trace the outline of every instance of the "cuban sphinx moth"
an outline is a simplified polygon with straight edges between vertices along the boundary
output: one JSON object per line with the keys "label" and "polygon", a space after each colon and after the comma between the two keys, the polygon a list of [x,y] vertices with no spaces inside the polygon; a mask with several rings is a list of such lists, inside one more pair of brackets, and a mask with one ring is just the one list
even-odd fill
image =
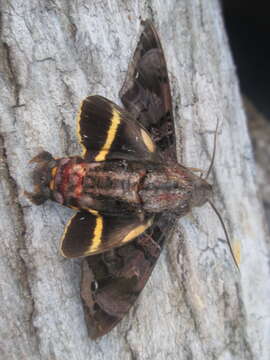
{"label": "cuban sphinx moth", "polygon": [[78,137],[83,149],[82,156],[55,159],[49,152],[43,152],[31,160],[37,163],[33,176],[35,192],[26,194],[37,206],[50,199],[77,211],[67,225],[61,241],[61,254],[67,258],[84,257],[82,264],[81,295],[90,337],[96,338],[109,332],[124,316],[129,310],[145,285],[156,263],[165,242],[171,236],[176,220],[190,211],[194,207],[203,205],[211,198],[212,186],[204,179],[196,175],[189,169],[177,163],[171,95],[166,63],[159,38],[151,22],[146,21],[126,79],[119,95],[125,108],[123,109],[102,96],[89,96],[81,104],[77,120]]}

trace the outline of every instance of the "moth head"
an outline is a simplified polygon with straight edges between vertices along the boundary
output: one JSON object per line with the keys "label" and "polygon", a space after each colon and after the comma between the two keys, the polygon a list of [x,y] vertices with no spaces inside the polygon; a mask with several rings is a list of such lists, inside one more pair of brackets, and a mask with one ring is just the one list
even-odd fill
{"label": "moth head", "polygon": [[50,153],[43,151],[31,160],[30,163],[36,163],[37,165],[33,171],[32,176],[34,187],[34,193],[25,192],[25,194],[34,204],[39,205],[43,203],[51,197],[50,183],[52,179],[52,170],[56,165],[57,161],[54,159]]}
{"label": "moth head", "polygon": [[192,194],[191,202],[191,206],[194,206],[199,207],[205,204],[212,196],[213,189],[211,184],[210,184],[205,180],[201,178],[196,176],[194,183],[194,188]]}

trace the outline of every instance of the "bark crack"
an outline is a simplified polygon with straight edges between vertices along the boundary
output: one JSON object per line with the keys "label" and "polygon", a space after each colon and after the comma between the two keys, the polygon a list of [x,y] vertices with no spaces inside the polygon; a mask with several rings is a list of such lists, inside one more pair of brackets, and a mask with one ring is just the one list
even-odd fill
{"label": "bark crack", "polygon": [[[168,264],[169,270],[168,272],[173,282],[177,281],[179,289],[183,289],[181,291],[183,301],[191,319],[195,333],[200,337],[200,328],[196,317],[196,313],[193,309],[192,303],[190,301],[188,292],[187,281],[185,274],[184,266],[182,263],[179,277],[174,275],[178,272],[178,270],[175,265],[175,258],[172,259],[169,250],[166,253],[166,263]],[[180,235],[182,251],[185,252],[185,240],[183,234],[177,234]],[[203,352],[206,359],[207,355],[202,346],[201,349]],[[179,265],[179,257],[180,249],[177,255],[177,262]],[[193,358],[192,351],[193,350],[189,349],[189,357],[191,352]],[[187,258],[187,256],[183,255],[183,258]]]}
{"label": "bark crack", "polygon": [[[20,284],[22,287],[25,300],[29,307],[29,314],[28,318],[29,328],[29,332],[32,337],[34,348],[41,358],[38,333],[33,321],[34,315],[36,311],[35,306],[35,302],[30,283],[29,269],[27,265],[27,249],[25,236],[26,232],[26,227],[23,210],[18,198],[18,189],[17,184],[10,172],[8,159],[5,144],[4,136],[0,133],[0,159],[2,164],[1,169],[1,178],[6,182],[8,189],[8,196],[10,199],[9,203],[11,204],[12,210],[14,217],[14,231],[16,235],[17,249],[17,254],[15,254],[17,264],[16,266],[16,272],[20,278]],[[18,267],[20,271],[17,268]]]}
{"label": "bark crack", "polygon": [[5,55],[8,71],[9,80],[12,85],[14,86],[14,95],[15,103],[13,107],[17,107],[24,106],[24,104],[20,104],[20,96],[21,84],[18,82],[17,77],[16,70],[12,60],[11,48],[10,47],[6,42],[4,42],[2,43]]}
{"label": "bark crack", "polygon": [[139,358],[138,354],[132,347],[128,339],[128,335],[132,327],[132,324],[125,333],[124,338],[126,344],[129,352],[130,354],[130,359],[133,360],[138,360]]}

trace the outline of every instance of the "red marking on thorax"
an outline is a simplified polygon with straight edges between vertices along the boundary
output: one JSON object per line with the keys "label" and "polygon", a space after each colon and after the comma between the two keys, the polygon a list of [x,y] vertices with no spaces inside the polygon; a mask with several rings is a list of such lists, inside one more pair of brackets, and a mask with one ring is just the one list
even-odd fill
{"label": "red marking on thorax", "polygon": [[75,179],[73,179],[77,182],[75,186],[75,197],[79,197],[81,195],[83,187],[83,179],[85,175],[86,170],[84,166],[81,163],[80,165],[76,165],[74,168],[75,172]]}
{"label": "red marking on thorax", "polygon": [[65,165],[64,164],[64,169],[62,171],[60,189],[60,191],[64,197],[66,193],[70,191],[70,187],[71,185],[74,190],[73,191],[73,196],[78,197],[81,195],[83,184],[83,180],[85,173],[86,170],[84,164],[75,164],[71,162],[70,162]]}
{"label": "red marking on thorax", "polygon": [[69,172],[71,165],[70,163],[66,163],[68,164],[64,165],[64,169],[62,170],[60,186],[60,191],[63,196],[65,194],[68,183]]}

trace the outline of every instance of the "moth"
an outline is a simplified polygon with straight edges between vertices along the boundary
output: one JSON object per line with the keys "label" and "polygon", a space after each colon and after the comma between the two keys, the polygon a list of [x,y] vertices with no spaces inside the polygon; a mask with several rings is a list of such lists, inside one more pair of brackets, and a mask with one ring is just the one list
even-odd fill
{"label": "moth", "polygon": [[174,125],[170,87],[165,59],[159,38],[155,29],[149,19],[143,23],[144,28],[141,35],[120,94],[124,109],[102,96],[90,96],[82,101],[77,120],[78,137],[83,149],[82,155],[57,159],[47,152],[42,152],[31,160],[37,164],[33,173],[34,193],[26,193],[33,203],[39,205],[50,199],[77,211],[66,226],[61,242],[61,254],[68,258],[85,257],[82,261],[81,294],[89,335],[94,339],[109,332],[124,316],[134,303],[147,281],[155,265],[165,243],[171,236],[177,219],[186,214],[194,207],[204,205],[211,197],[212,187],[207,181],[184,166],[177,163]]}

